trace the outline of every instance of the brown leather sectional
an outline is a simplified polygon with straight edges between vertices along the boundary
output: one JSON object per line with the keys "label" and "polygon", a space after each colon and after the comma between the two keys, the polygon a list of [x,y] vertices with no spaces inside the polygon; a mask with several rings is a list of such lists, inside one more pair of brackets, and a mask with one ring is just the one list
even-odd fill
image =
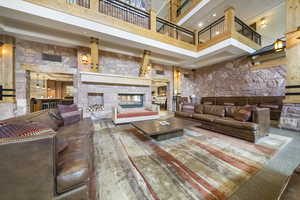
{"label": "brown leather sectional", "polygon": [[241,97],[235,96],[237,97],[231,96],[233,97],[204,97],[200,100],[202,104],[221,105],[233,105],[238,106],[251,105],[255,105],[262,108],[269,108],[270,110],[270,119],[273,120],[279,121],[280,119],[281,111],[282,109],[284,96],[245,96]]}
{"label": "brown leather sectional", "polygon": [[[93,126],[90,120],[86,119],[72,125],[66,126],[59,126],[56,132],[35,136],[31,136],[20,139],[12,139],[0,140],[0,157],[1,161],[0,168],[0,188],[1,200],[48,200],[52,199],[61,200],[83,200],[90,199],[91,180],[93,175]],[[6,120],[8,122],[44,121],[45,124],[54,124],[48,117],[48,110],[30,114],[25,116]],[[63,140],[67,141],[68,146],[62,153],[58,154],[57,144]]]}
{"label": "brown leather sectional", "polygon": [[299,200],[300,196],[300,164],[294,171],[292,175],[288,177],[286,182],[283,187],[281,192],[277,200]]}
{"label": "brown leather sectional", "polygon": [[230,106],[212,105],[196,104],[195,107],[194,112],[175,112],[175,116],[197,120],[199,122],[198,126],[202,128],[225,134],[231,136],[242,139],[252,142],[256,142],[260,138],[268,135],[268,131],[270,126],[270,110],[267,108],[257,108],[252,110],[250,121],[246,122],[236,121],[238,120],[233,119],[233,114],[236,110],[240,108],[239,106]]}

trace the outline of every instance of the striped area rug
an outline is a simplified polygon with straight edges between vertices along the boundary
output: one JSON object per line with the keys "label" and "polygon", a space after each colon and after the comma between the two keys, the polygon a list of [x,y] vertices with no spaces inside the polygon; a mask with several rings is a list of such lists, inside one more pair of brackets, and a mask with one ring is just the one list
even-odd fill
{"label": "striped area rug", "polygon": [[179,200],[221,200],[228,199],[241,185],[265,166],[267,162],[271,159],[286,145],[291,141],[291,138],[275,135],[271,135],[262,139],[256,145],[248,142],[198,128],[193,128],[186,130],[183,137],[157,142],[149,139],[133,128],[128,128],[123,130],[117,129],[114,132],[113,129],[100,132],[95,135],[95,158],[97,182],[97,200],[104,200]]}

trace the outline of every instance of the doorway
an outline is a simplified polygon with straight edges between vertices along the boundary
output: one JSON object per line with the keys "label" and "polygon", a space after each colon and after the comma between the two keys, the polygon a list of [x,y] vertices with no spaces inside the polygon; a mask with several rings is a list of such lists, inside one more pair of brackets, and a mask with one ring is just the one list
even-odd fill
{"label": "doorway", "polygon": [[66,74],[50,73],[30,72],[30,88],[29,92],[30,98],[30,112],[36,112],[42,110],[56,108],[58,104],[62,104],[67,105],[73,104],[73,75]]}
{"label": "doorway", "polygon": [[163,112],[169,111],[168,110],[170,100],[169,93],[170,88],[169,86],[169,82],[168,80],[160,79],[155,79],[153,80],[152,81],[151,89],[152,93],[152,104],[157,105],[160,107],[160,111]]}

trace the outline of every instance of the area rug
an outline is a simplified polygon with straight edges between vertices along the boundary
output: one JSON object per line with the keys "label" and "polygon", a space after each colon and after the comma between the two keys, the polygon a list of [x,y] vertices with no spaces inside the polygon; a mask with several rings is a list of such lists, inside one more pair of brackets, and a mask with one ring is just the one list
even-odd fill
{"label": "area rug", "polygon": [[94,138],[95,146],[96,182],[98,200],[165,200],[197,200],[224,200],[229,198],[239,187],[260,170],[286,145],[291,141],[291,138],[275,135],[270,135],[264,138],[255,144],[198,128],[192,128],[185,131],[184,136],[160,142],[149,139],[132,127],[121,130],[116,128],[114,129],[105,129],[96,133]]}

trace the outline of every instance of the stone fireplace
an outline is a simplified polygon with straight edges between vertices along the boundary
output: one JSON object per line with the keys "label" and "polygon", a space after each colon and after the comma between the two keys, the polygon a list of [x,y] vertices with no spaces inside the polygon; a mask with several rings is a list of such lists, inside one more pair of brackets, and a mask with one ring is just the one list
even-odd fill
{"label": "stone fireplace", "polygon": [[75,88],[74,101],[78,106],[78,107],[83,109],[83,114],[84,118],[92,116],[91,108],[97,109],[99,107],[98,114],[101,113],[101,118],[111,118],[112,112],[113,107],[120,105],[125,108],[134,108],[146,106],[151,104],[151,79],[144,78],[123,76],[98,73],[85,72],[81,72],[76,75],[74,86]]}

